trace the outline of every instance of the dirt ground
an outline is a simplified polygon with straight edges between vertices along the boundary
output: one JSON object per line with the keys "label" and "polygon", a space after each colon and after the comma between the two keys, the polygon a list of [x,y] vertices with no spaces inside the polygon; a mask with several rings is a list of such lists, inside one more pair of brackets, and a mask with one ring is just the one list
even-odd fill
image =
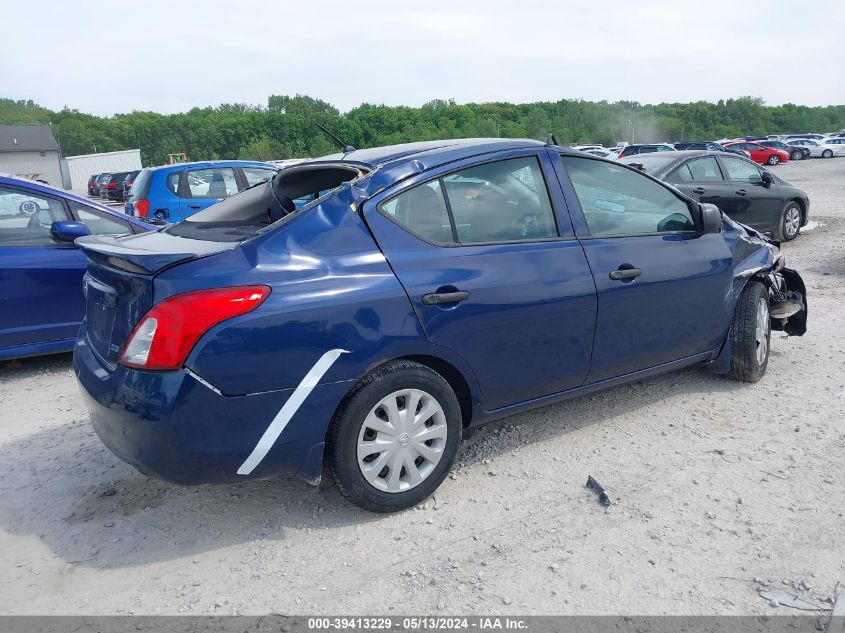
{"label": "dirt ground", "polygon": [[[147,478],[115,458],[94,436],[72,374],[69,354],[0,365],[0,601],[1,614],[422,614],[426,613],[635,614],[728,614],[801,613],[763,601],[757,591],[770,587],[817,601],[831,601],[837,583],[845,582],[845,159],[792,162],[775,171],[811,193],[812,229],[784,247],[788,264],[802,272],[809,293],[809,332],[802,339],[774,335],[767,376],[757,385],[739,384],[697,368],[644,381],[511,418],[484,430],[466,442],[459,467],[431,500],[417,509],[390,516],[369,515],[345,503],[327,483],[318,488],[290,479],[214,487],[183,488]],[[606,511],[584,485],[590,474],[604,485],[613,503]]]}

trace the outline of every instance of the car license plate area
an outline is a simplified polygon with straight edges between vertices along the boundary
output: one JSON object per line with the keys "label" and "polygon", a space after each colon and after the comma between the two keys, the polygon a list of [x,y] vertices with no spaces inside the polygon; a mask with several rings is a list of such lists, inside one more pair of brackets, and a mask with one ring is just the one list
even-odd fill
{"label": "car license plate area", "polygon": [[89,276],[86,280],[87,310],[87,329],[90,342],[93,348],[102,358],[110,363],[116,362],[117,350],[110,349],[117,308],[117,293],[110,287]]}

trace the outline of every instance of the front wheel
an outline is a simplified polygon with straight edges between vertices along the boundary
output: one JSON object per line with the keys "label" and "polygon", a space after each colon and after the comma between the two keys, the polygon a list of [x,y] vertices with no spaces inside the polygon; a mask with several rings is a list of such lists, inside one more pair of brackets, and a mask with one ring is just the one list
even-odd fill
{"label": "front wheel", "polygon": [[791,154],[790,158],[795,161],[800,160],[803,158],[803,154],[799,151],[793,151]]}
{"label": "front wheel", "polygon": [[828,159],[833,157],[833,153],[832,150],[827,149],[822,152],[822,157]]}
{"label": "front wheel", "polygon": [[769,355],[771,328],[770,323],[768,290],[761,282],[750,281],[744,289],[736,306],[734,320],[729,334],[731,342],[731,366],[727,376],[733,379],[746,382],[758,382],[766,372]]}
{"label": "front wheel", "polygon": [[795,201],[787,204],[782,213],[779,225],[774,232],[776,238],[781,241],[790,241],[796,238],[800,232],[802,216],[800,208]]}
{"label": "front wheel", "polygon": [[766,162],[770,165],[777,165],[781,162],[779,156],[775,155],[771,155]]}
{"label": "front wheel", "polygon": [[354,504],[372,512],[393,512],[413,507],[431,495],[440,485],[456,459],[461,438],[462,425],[461,410],[456,395],[446,380],[428,367],[409,361],[394,361],[380,367],[369,374],[352,389],[337,412],[328,433],[326,449],[328,472],[339,492]]}

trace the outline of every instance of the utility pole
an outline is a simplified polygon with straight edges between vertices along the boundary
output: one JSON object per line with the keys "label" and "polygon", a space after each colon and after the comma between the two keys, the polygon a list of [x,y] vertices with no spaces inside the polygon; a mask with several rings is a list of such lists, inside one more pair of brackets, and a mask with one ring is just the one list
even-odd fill
{"label": "utility pole", "polygon": [[632,118],[628,120],[631,126],[631,144],[634,145],[635,143],[635,122],[633,116],[632,117]]}

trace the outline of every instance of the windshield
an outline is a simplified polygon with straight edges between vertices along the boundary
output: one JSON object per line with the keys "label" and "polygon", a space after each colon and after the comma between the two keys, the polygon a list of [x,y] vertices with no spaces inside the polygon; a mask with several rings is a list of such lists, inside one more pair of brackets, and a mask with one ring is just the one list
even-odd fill
{"label": "windshield", "polygon": [[640,154],[632,157],[623,159],[623,163],[637,168],[649,174],[653,174],[659,171],[668,164],[678,159],[673,156],[664,156],[658,155],[652,156]]}
{"label": "windshield", "polygon": [[177,236],[214,241],[240,241],[256,234],[263,229],[332,194],[337,188],[364,175],[365,171],[354,164],[305,164],[281,170],[269,180],[257,184],[206,209],[166,229],[166,232]]}

